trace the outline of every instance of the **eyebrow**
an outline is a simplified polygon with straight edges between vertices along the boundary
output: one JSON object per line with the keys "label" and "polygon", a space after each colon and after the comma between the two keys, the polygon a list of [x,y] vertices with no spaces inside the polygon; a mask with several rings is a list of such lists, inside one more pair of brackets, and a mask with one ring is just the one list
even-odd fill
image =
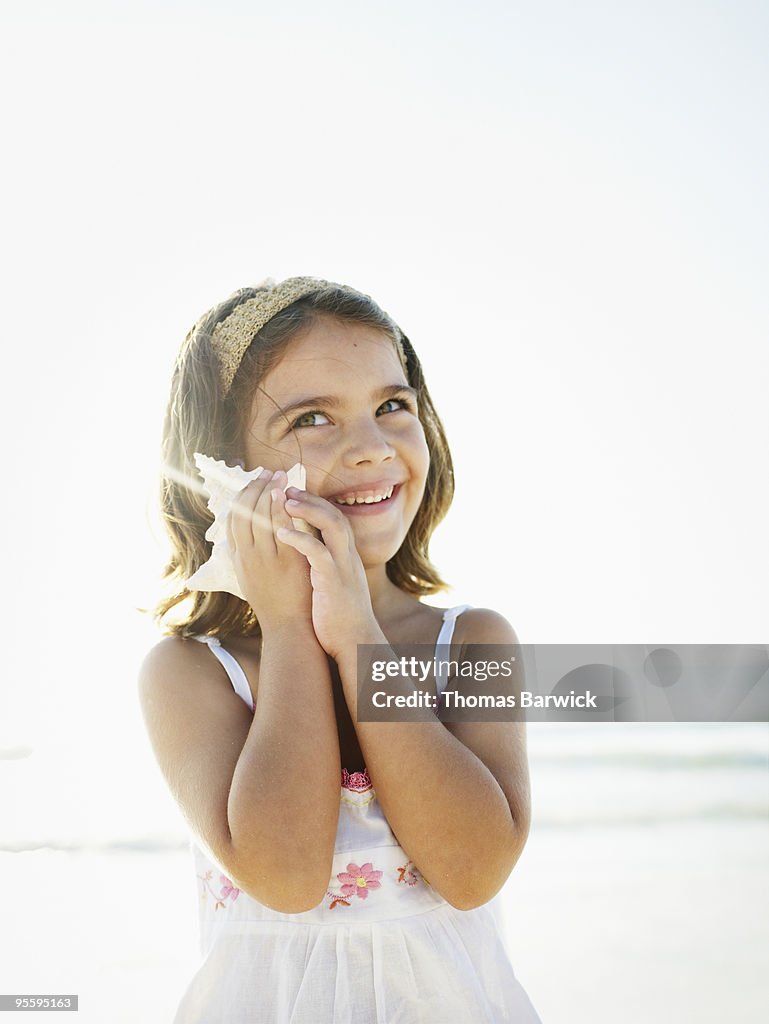
{"label": "eyebrow", "polygon": [[[270,429],[280,421],[284,422],[290,418],[291,414],[301,409],[311,408],[328,409],[338,408],[343,403],[337,396],[311,396],[297,400],[280,408],[269,418],[266,428]],[[414,388],[406,384],[395,384],[386,386],[372,393],[372,399],[380,400],[399,394],[407,393],[416,401],[418,394]]]}

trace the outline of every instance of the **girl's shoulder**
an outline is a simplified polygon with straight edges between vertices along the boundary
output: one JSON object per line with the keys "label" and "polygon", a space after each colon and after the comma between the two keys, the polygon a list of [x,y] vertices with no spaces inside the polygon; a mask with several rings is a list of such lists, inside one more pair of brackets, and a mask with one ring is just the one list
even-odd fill
{"label": "girl's shoulder", "polygon": [[140,671],[140,677],[163,675],[170,672],[188,669],[200,661],[203,654],[201,644],[192,639],[172,635],[168,635],[163,637],[151,647],[145,656]]}
{"label": "girl's shoulder", "polygon": [[489,608],[468,608],[457,616],[454,637],[454,644],[519,644],[518,638],[512,625],[501,613]]}
{"label": "girl's shoulder", "polygon": [[188,695],[193,691],[232,689],[229,678],[219,659],[214,656],[208,645],[220,646],[232,652],[247,670],[258,663],[258,646],[253,639],[239,637],[220,641],[216,638],[188,638],[177,636],[164,636],[147,652],[140,669],[139,676],[140,688],[143,693],[159,689],[170,695],[174,691]]}
{"label": "girl's shoulder", "polygon": [[201,642],[197,639],[173,635],[166,635],[154,644],[146,654],[142,666],[142,672],[148,671],[152,674],[169,670],[188,668],[196,664],[207,661],[206,644]]}

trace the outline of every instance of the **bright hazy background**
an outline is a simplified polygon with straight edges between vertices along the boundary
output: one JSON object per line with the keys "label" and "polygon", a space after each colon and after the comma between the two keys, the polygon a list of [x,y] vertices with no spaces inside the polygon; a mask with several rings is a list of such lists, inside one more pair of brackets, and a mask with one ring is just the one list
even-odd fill
{"label": "bright hazy background", "polygon": [[135,840],[181,829],[148,759],[135,697],[135,670],[155,631],[135,609],[151,602],[164,548],[152,513],[161,418],[173,357],[191,322],[234,289],[264,278],[309,274],[346,282],[374,295],[410,335],[447,428],[458,472],[456,505],[434,539],[434,558],[455,589],[442,603],[489,605],[508,615],[523,642],[754,643],[767,642],[767,325],[767,54],[769,7],[745,0],[649,2],[326,0],[322,3],[3,0],[0,41],[3,112],[2,275],[5,286],[2,424],[5,441],[5,623],[0,721],[4,847]]}
{"label": "bright hazy background", "polygon": [[[145,628],[131,609],[153,598],[152,578],[161,556],[145,526],[153,500],[160,421],[174,353],[195,317],[235,288],[270,275],[314,274],[351,283],[373,294],[398,320],[419,350],[456,457],[457,505],[435,539],[435,557],[461,599],[502,609],[526,642],[760,642],[766,639],[767,501],[767,244],[767,7],[748,3],[368,3],[106,2],[32,3],[4,3],[1,73],[6,104],[4,177],[5,387],[7,588],[4,741],[39,746],[76,727],[91,734],[126,682],[123,670]],[[86,717],[75,726],[69,711],[82,700]]]}

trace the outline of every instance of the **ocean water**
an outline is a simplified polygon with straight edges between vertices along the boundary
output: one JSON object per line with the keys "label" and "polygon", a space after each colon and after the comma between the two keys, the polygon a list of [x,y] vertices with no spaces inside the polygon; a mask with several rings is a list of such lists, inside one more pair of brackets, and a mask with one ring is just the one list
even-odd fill
{"label": "ocean water", "polygon": [[[538,829],[679,822],[686,820],[733,822],[739,820],[766,821],[769,810],[769,723],[532,723],[527,727],[535,821]],[[6,745],[5,759],[0,759],[0,850],[57,849],[138,849],[149,851],[183,848],[187,841],[185,824],[154,762],[136,707],[129,704],[120,714],[122,731],[85,730],[72,739],[69,732],[37,749]]]}
{"label": "ocean water", "polygon": [[[740,1021],[744,1024],[765,1019],[769,1004],[765,967],[769,946],[769,726],[761,724],[559,724],[528,726],[534,815],[528,844],[502,895],[504,929],[515,970],[545,1022],[552,1024]],[[197,962],[195,927],[198,897],[184,825],[146,749],[128,727],[126,745],[100,746],[98,786],[92,769],[95,747],[82,746],[66,759],[57,747],[0,761],[0,868],[5,885],[0,931],[0,992],[78,992],[81,1020],[100,1022],[169,1021]]]}

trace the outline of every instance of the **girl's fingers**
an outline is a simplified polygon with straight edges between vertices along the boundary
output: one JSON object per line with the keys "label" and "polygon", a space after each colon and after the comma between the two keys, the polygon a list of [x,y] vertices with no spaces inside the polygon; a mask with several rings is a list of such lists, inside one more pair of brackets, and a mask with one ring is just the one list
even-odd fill
{"label": "girl's fingers", "polygon": [[344,514],[336,509],[326,500],[308,492],[302,492],[290,487],[287,492],[286,511],[291,517],[300,518],[320,531],[325,545],[335,559],[349,553],[351,541],[351,532],[349,524]]}
{"label": "girl's fingers", "polygon": [[260,477],[256,479],[239,493],[233,502],[229,522],[229,527],[233,543],[236,548],[241,547],[252,541],[251,526],[251,520],[255,503],[264,485]]}
{"label": "girl's fingers", "polygon": [[272,479],[272,473],[265,469],[257,479],[248,484],[233,502],[230,524],[231,535],[235,546],[249,546],[255,543],[262,527],[269,525],[271,533],[270,508],[269,502],[270,496],[269,483]]}
{"label": "girl's fingers", "polygon": [[285,508],[286,498],[281,486],[282,481],[279,476],[277,479],[273,480],[270,491],[271,495],[271,518],[273,529],[277,531],[277,529],[282,528],[290,529],[294,528],[291,518]]}
{"label": "girl's fingers", "polygon": [[330,568],[333,564],[333,556],[325,544],[311,535],[293,528],[279,527],[276,534],[278,541],[291,547],[306,557],[312,569],[320,571]]}
{"label": "girl's fingers", "polygon": [[251,519],[251,526],[254,544],[268,544],[271,550],[275,551],[277,546],[275,538],[273,516],[276,510],[272,495],[275,490],[281,492],[286,482],[286,474],[279,471],[272,473],[265,471],[268,475],[264,486],[256,502]]}

